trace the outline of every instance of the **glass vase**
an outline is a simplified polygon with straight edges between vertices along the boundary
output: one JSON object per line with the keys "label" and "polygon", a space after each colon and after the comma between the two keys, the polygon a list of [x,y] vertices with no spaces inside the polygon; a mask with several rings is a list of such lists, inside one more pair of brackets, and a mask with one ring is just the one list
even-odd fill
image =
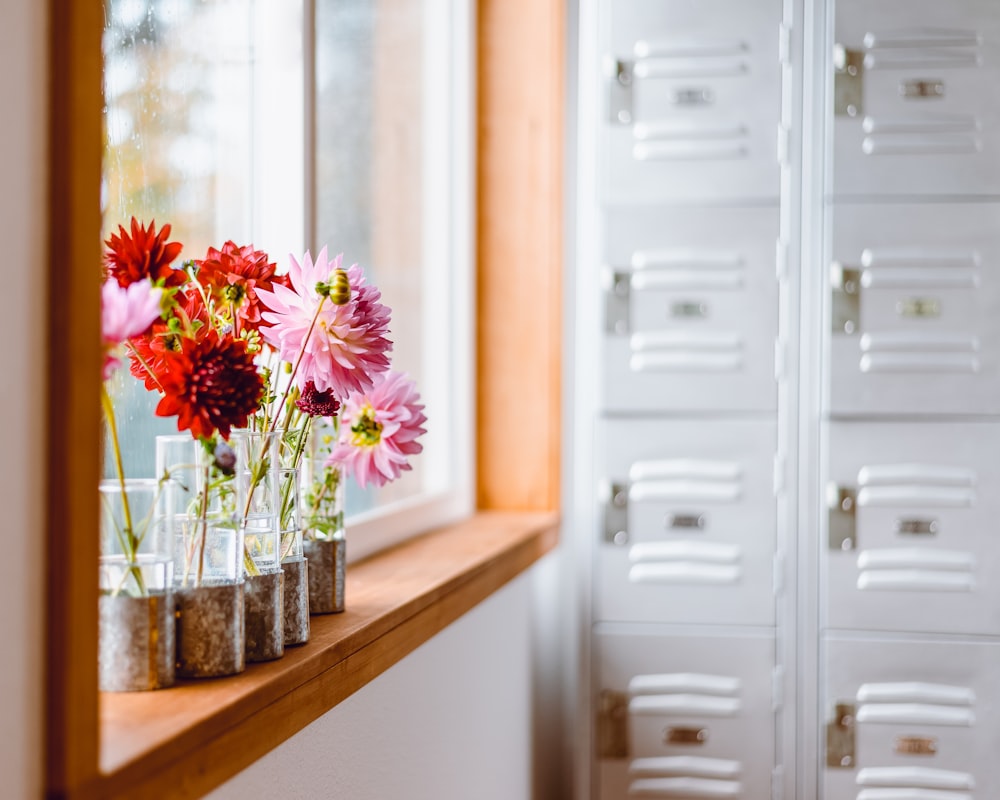
{"label": "glass vase", "polygon": [[303,550],[308,560],[309,594],[310,613],[325,614],[342,612],[345,606],[346,538],[344,525],[345,491],[343,469],[337,464],[329,461],[337,440],[339,420],[335,418],[314,418],[306,453],[302,461],[301,509],[303,534]]}
{"label": "glass vase", "polygon": [[103,480],[99,485],[101,513],[100,528],[98,665],[100,691],[136,691],[163,688],[173,684],[175,676],[174,652],[175,630],[172,590],[173,563],[160,483],[152,479]]}
{"label": "glass vase", "polygon": [[308,562],[304,555],[301,522],[299,511],[299,470],[292,467],[282,467],[280,477],[280,511],[279,516],[281,559],[281,565],[284,575],[284,636],[286,645],[302,644],[308,641],[310,635],[308,577]]}
{"label": "glass vase", "polygon": [[243,564],[245,575],[246,617],[246,658],[251,662],[274,660],[284,654],[284,584],[280,550],[281,534],[279,520],[281,468],[279,458],[280,431],[268,432],[233,430],[231,438],[238,464],[236,476],[240,501],[240,517],[244,540]]}
{"label": "glass vase", "polygon": [[167,519],[174,544],[174,590],[177,612],[177,675],[184,677],[212,677],[240,673],[245,667],[244,594],[242,557],[243,551],[243,534],[238,515],[237,459],[234,449],[221,440],[207,444],[183,434],[156,437],[156,472],[163,483]]}

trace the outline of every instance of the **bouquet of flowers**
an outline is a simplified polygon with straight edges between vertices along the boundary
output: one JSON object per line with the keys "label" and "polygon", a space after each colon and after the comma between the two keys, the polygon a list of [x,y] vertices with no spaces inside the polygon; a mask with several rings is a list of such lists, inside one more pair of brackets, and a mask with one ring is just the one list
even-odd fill
{"label": "bouquet of flowers", "polygon": [[[227,240],[220,249],[209,248],[204,258],[176,263],[183,245],[169,241],[170,225],[144,224],[133,218],[128,231],[122,226],[107,241],[102,313],[106,378],[118,364],[123,350],[132,375],[161,396],[155,414],[176,419],[178,431],[187,431],[200,445],[206,472],[198,514],[207,512],[210,486],[223,486],[236,461],[230,442],[231,433],[276,437],[276,451],[253,447],[244,469],[250,477],[242,492],[229,492],[226,502],[245,518],[272,467],[297,471],[307,450],[312,423],[318,417],[337,427],[338,414],[345,419],[323,465],[338,477],[352,473],[362,485],[390,481],[409,468],[409,457],[420,452],[425,417],[413,382],[390,370],[389,308],[382,304],[380,290],[369,284],[357,263],[344,269],[342,254],[330,259],[324,247],[317,256],[290,257],[288,269],[281,275],[266,253]],[[291,482],[281,482],[278,500],[282,534],[293,535],[295,526],[285,521],[298,498]],[[112,404],[106,392],[104,406],[119,474],[123,478]],[[257,574],[254,545],[249,536],[242,560],[247,575]],[[285,551],[293,545],[283,538],[279,549]]]}

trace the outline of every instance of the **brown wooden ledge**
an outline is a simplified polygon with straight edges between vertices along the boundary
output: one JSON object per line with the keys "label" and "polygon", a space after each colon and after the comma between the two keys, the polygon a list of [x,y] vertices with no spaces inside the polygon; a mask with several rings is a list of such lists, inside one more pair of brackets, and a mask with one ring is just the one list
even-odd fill
{"label": "brown wooden ledge", "polygon": [[554,547],[558,537],[558,518],[554,513],[480,512],[467,520],[431,532],[348,567],[345,613],[312,617],[310,642],[287,650],[282,660],[249,666],[241,675],[219,679],[180,682],[170,689],[153,692],[99,695],[101,774],[87,795],[105,798],[125,797],[192,798],[216,787],[339,703],[512,579]]}

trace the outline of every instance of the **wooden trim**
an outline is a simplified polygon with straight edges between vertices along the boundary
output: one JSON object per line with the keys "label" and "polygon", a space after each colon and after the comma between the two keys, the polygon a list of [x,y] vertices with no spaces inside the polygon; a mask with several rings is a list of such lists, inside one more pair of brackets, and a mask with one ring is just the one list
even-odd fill
{"label": "wooden trim", "polygon": [[[537,517],[484,515],[394,552],[405,558],[377,557],[348,570],[348,613],[325,619],[314,617],[314,641],[269,665],[254,665],[245,676],[151,694],[107,696],[103,701],[99,768],[96,633],[97,484],[101,443],[99,420],[100,363],[99,316],[102,4],[50,0],[50,147],[48,289],[47,489],[48,607],[46,734],[46,784],[48,797],[190,796],[217,785],[370,680],[553,547],[559,495],[560,346],[562,200],[563,4],[554,0],[484,0],[479,3],[478,134],[478,498],[480,508],[546,512]],[[425,586],[408,561],[432,542],[448,543],[436,567],[418,558],[434,578]],[[187,716],[171,716],[172,704],[181,697]],[[372,612],[365,598],[381,604],[366,624],[357,616]]]}
{"label": "wooden trim", "polygon": [[53,0],[49,3],[50,43],[48,301],[47,440],[46,505],[48,605],[46,699],[47,785],[50,796],[58,796],[94,777],[97,761],[97,617],[96,586],[98,497],[95,490],[101,441],[99,398],[101,369],[99,343],[100,201],[102,75],[101,38],[104,23],[102,3]]}
{"label": "wooden trim", "polygon": [[561,285],[563,221],[563,153],[565,4],[554,0],[481,0],[479,4],[477,249],[478,253],[478,372],[477,501],[479,508],[544,510],[559,508],[561,371]]}
{"label": "wooden trim", "polygon": [[225,781],[336,705],[531,565],[556,544],[558,520],[554,514],[490,512],[412,540],[352,566],[347,575],[348,609],[342,614],[312,617],[311,640],[303,647],[291,648],[277,661],[249,666],[246,672],[223,680],[187,681],[162,691],[101,695],[101,780],[94,793],[103,798],[183,798],[201,795]]}

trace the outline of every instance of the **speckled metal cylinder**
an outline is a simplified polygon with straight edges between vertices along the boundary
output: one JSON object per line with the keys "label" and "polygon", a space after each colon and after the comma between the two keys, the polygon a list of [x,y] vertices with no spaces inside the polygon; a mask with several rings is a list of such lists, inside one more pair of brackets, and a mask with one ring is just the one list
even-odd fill
{"label": "speckled metal cylinder", "polygon": [[284,646],[303,644],[308,641],[310,633],[308,563],[305,557],[299,556],[281,561],[284,574]]}
{"label": "speckled metal cylinder", "polygon": [[342,539],[332,541],[322,540],[306,540],[302,546],[309,563],[308,575],[309,581],[309,605],[311,614],[324,614],[344,612],[345,603],[346,542]]}
{"label": "speckled metal cylinder", "polygon": [[180,588],[174,590],[177,613],[176,647],[177,657],[176,676],[193,678],[212,677],[236,674],[245,669],[244,583],[227,583]]}
{"label": "speckled metal cylinder", "polygon": [[100,691],[121,692],[153,690],[172,686],[175,679],[175,616],[172,595],[168,592],[139,597],[103,595],[99,598],[99,687]]}
{"label": "speckled metal cylinder", "polygon": [[255,576],[246,576],[245,581],[245,601],[246,605],[245,634],[246,658],[248,662],[259,662],[277,659],[284,655],[284,612],[283,593],[284,575],[283,570],[279,569]]}

